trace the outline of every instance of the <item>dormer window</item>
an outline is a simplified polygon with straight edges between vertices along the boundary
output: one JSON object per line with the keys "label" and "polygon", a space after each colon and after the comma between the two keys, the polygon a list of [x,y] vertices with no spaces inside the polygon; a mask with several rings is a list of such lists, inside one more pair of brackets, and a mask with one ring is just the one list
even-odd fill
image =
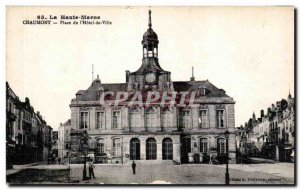
{"label": "dormer window", "polygon": [[104,91],[103,87],[100,87],[98,90],[98,94],[100,99],[101,98],[101,94],[102,95]]}
{"label": "dormer window", "polygon": [[206,96],[207,95],[207,91],[205,87],[199,87],[198,90],[197,94],[199,95],[197,96]]}
{"label": "dormer window", "polygon": [[103,87],[101,87],[98,89],[100,93],[104,92],[104,91]]}
{"label": "dormer window", "polygon": [[136,82],[132,84],[132,89],[134,90],[138,90],[139,88],[139,84]]}

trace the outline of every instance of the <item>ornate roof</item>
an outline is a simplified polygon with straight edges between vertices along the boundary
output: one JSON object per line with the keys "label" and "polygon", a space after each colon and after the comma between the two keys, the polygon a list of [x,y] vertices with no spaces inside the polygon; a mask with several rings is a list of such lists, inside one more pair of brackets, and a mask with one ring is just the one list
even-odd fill
{"label": "ornate roof", "polygon": [[[203,81],[179,81],[173,82],[174,90],[178,92],[185,91],[196,91],[200,88],[205,88],[207,91],[207,95],[202,98],[206,98],[221,97],[227,98],[230,98],[225,92],[223,89],[220,89],[215,86],[210,82],[207,80]],[[79,101],[95,101],[99,100],[99,93],[100,89],[104,91],[122,92],[126,92],[127,90],[128,84],[126,83],[108,83],[104,84],[98,83],[92,83],[92,85],[86,90],[80,90],[75,94],[77,95],[76,100]]]}

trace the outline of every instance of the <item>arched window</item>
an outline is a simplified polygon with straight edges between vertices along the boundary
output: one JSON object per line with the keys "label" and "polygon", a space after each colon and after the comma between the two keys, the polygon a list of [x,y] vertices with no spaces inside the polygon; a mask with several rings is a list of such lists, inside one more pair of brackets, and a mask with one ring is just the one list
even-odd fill
{"label": "arched window", "polygon": [[130,140],[130,160],[140,160],[140,140],[138,138],[134,138]]}
{"label": "arched window", "polygon": [[152,107],[151,107],[147,109],[146,110],[146,127],[151,128],[157,127],[156,126],[156,109]]}
{"label": "arched window", "polygon": [[140,127],[140,123],[141,117],[140,119],[141,114],[140,113],[140,109],[138,108],[134,108],[130,110],[130,127],[134,128],[136,127]]}
{"label": "arched window", "polygon": [[103,155],[105,153],[105,149],[104,146],[105,148],[104,139],[102,138],[97,140],[96,153],[99,155]]}
{"label": "arched window", "polygon": [[162,150],[163,160],[172,160],[173,158],[173,143],[171,138],[165,138],[164,140],[163,138],[162,146]]}
{"label": "arched window", "polygon": [[148,138],[146,141],[146,160],[156,160],[157,156],[157,144],[155,139],[153,138]]}

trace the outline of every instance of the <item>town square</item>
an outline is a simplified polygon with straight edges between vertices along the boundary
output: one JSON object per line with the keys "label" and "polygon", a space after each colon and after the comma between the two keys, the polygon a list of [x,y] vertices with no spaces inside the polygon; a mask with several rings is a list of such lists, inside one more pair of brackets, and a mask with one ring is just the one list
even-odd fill
{"label": "town square", "polygon": [[[16,21],[9,23],[8,43],[10,48],[8,52],[6,91],[6,182],[11,185],[35,184],[100,185],[242,185],[295,185],[295,157],[296,153],[294,72],[293,41],[292,37],[294,14],[294,7],[268,7],[240,9],[236,7],[196,7],[192,8],[184,7],[124,7],[54,8],[45,9],[46,13],[41,14],[39,7],[8,7],[8,17]],[[36,36],[40,41],[32,37],[40,31],[45,32],[45,28],[53,33],[50,40]],[[31,19],[48,23],[41,25],[18,24]],[[178,29],[175,21],[188,18],[190,22]],[[19,53],[18,48],[22,51],[29,51],[35,55]],[[73,15],[72,20],[59,15]],[[37,41],[23,43],[23,38]],[[16,75],[27,76],[21,81]],[[75,24],[84,22],[105,24]],[[18,70],[19,61],[25,66]],[[92,17],[83,17],[78,15],[95,15]],[[25,31],[21,36],[17,35],[19,31]],[[179,57],[185,57],[184,65]],[[25,15],[26,11],[31,12],[31,16]],[[31,49],[41,52],[34,54]]]}

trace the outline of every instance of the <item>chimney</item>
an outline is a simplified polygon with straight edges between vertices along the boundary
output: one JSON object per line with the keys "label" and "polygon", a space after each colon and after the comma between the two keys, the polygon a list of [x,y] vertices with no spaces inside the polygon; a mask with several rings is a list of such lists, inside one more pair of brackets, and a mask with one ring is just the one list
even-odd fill
{"label": "chimney", "polygon": [[272,106],[271,110],[274,111],[275,111],[275,104],[272,104]]}
{"label": "chimney", "polygon": [[129,81],[129,79],[130,71],[128,70],[125,71],[126,77],[126,83],[130,82]]}
{"label": "chimney", "polygon": [[261,110],[261,118],[265,117],[264,116],[264,110]]}

